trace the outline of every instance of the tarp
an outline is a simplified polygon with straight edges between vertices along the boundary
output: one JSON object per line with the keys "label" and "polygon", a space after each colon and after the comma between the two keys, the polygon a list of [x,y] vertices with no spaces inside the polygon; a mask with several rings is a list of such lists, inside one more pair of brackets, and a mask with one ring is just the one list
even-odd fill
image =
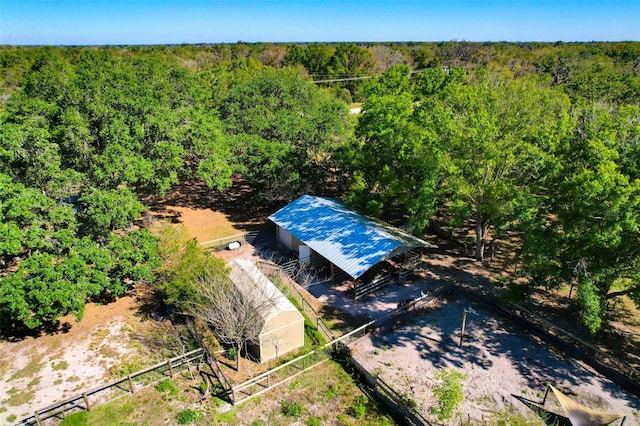
{"label": "tarp", "polygon": [[557,389],[551,385],[548,386],[553,392],[573,426],[605,426],[617,420],[626,417],[622,414],[608,413],[588,408],[572,400]]}

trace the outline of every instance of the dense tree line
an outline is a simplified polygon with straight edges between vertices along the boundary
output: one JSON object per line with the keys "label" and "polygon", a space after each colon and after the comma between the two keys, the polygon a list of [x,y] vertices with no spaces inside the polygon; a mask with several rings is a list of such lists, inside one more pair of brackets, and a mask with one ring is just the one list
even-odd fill
{"label": "dense tree line", "polygon": [[453,69],[431,68],[410,80],[407,66],[397,66],[369,83],[366,89],[367,97],[356,131],[358,138],[348,158],[354,169],[350,198],[372,214],[384,215],[401,209],[420,230],[437,208],[460,222],[473,224],[475,228],[476,258],[482,261],[489,234],[516,230],[522,235],[524,263],[530,286],[558,287],[564,285],[576,285],[583,323],[594,333],[601,328],[608,299],[625,294],[640,302],[640,115],[640,108],[635,104],[616,103],[609,95],[593,99],[558,89],[551,79],[533,75],[517,77],[509,72],[478,72],[469,75],[461,68]]}
{"label": "dense tree line", "polygon": [[[199,179],[216,192],[230,187],[234,174],[242,175],[255,189],[255,200],[289,200],[304,192],[340,194],[372,215],[405,218],[408,226],[420,233],[436,210],[475,229],[477,258],[482,260],[486,243],[492,236],[514,229],[522,236],[522,256],[530,285],[576,285],[584,323],[595,333],[602,325],[608,299],[625,293],[640,303],[640,43],[422,43],[251,44],[70,48],[0,46],[0,322],[35,329],[71,312],[81,317],[86,300],[120,297],[135,282],[152,281],[159,260],[157,239],[141,227],[141,194],[163,194],[183,180]],[[169,301],[183,290],[161,270],[160,287]],[[363,114],[349,117],[346,101],[363,101]],[[318,84],[312,81],[353,77],[373,78]]]}

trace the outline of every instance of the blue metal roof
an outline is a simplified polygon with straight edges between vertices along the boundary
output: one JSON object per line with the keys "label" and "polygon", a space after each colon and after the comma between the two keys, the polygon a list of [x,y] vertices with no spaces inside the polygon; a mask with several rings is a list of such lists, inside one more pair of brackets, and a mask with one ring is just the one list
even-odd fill
{"label": "blue metal roof", "polygon": [[366,218],[337,200],[317,196],[303,195],[268,218],[352,277],[357,278],[377,263],[416,247],[429,247],[428,243],[383,222]]}

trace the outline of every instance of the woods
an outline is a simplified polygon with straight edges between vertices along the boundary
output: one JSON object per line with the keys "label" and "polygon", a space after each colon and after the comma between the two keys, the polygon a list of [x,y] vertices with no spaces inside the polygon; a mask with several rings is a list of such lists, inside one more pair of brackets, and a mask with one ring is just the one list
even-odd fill
{"label": "woods", "polygon": [[[251,44],[103,47],[0,47],[0,324],[38,329],[69,313],[81,318],[86,301],[119,297],[134,283],[162,281],[158,288],[178,298],[183,290],[161,271],[158,241],[144,226],[142,196],[162,195],[181,182],[197,179],[221,194],[240,176],[254,189],[254,201],[288,201],[304,193],[338,196],[368,212],[422,233],[435,212],[474,229],[476,260],[483,260],[487,240],[507,232],[517,233],[521,245],[524,286],[552,288],[576,286],[582,324],[595,334],[607,316],[607,300],[623,294],[640,304],[640,43],[446,43],[374,44]],[[314,85],[313,80],[365,76],[371,78]],[[362,101],[362,115],[349,116],[347,102]]]}

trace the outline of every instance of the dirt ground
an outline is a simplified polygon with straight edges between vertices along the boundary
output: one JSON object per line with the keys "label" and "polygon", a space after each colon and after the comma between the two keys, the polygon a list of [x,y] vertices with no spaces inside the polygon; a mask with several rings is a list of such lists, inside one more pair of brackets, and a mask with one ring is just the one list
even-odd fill
{"label": "dirt ground", "polygon": [[[627,415],[626,424],[640,424],[640,401],[581,363],[557,353],[511,324],[474,303],[462,298],[440,304],[440,306],[427,313],[411,316],[405,322],[384,331],[363,337],[353,345],[354,357],[371,373],[377,376],[393,387],[396,392],[406,395],[417,403],[417,408],[427,419],[436,420],[429,409],[435,405],[432,389],[436,371],[445,368],[453,368],[463,373],[464,403],[459,407],[457,419],[447,424],[457,424],[470,418],[482,424],[493,413],[501,411],[518,411],[526,416],[534,413],[527,405],[528,401],[541,402],[547,384],[551,384],[588,407]],[[475,313],[468,313],[463,344],[459,347],[462,312],[470,307]],[[560,407],[547,403],[555,413],[563,414]]]}
{"label": "dirt ground", "polygon": [[[143,364],[147,349],[141,336],[147,336],[151,333],[167,333],[163,324],[151,320],[142,322],[138,314],[139,304],[134,297],[128,296],[106,305],[88,304],[83,318],[79,323],[71,316],[61,318],[60,327],[57,331],[35,337],[26,337],[20,340],[0,341],[0,423],[10,423],[33,414],[36,409],[43,408],[65,398],[106,383],[109,369],[128,360],[140,359]],[[156,361],[149,359],[147,366]]]}

